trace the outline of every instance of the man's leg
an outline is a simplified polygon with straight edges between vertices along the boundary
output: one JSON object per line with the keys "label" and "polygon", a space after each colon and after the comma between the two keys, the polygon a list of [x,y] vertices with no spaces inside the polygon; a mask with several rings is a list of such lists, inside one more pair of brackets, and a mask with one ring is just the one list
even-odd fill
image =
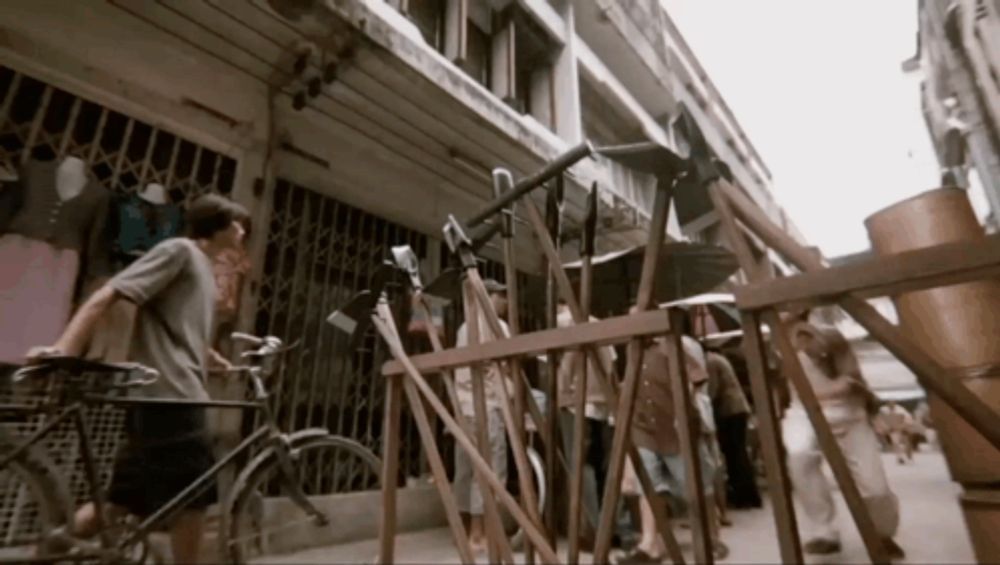
{"label": "man's leg", "polygon": [[805,549],[809,553],[833,553],[840,550],[839,532],[835,526],[836,511],[830,486],[823,474],[821,465],[823,460],[812,425],[805,415],[789,411],[782,422],[782,434],[787,452],[788,470],[795,494],[803,510],[806,535]]}
{"label": "man's leg", "polygon": [[482,498],[478,495],[478,491],[473,474],[471,462],[467,454],[456,445],[454,452],[454,473],[453,488],[458,509],[463,515],[468,517],[468,525],[469,541],[473,546],[472,550],[477,551],[485,549],[484,538],[484,530],[482,516]]}
{"label": "man's leg", "polygon": [[[493,408],[489,410],[488,425],[488,436],[491,458],[491,466],[501,484],[505,484],[507,479],[507,468],[508,450],[506,434],[502,413],[499,408]],[[496,497],[492,492],[481,493],[486,496]],[[480,521],[482,521],[482,511],[480,514]]]}
{"label": "man's leg", "polygon": [[760,508],[762,503],[756,480],[755,471],[750,460],[747,450],[747,434],[748,418],[746,414],[729,417],[725,419],[726,435],[719,440],[724,442],[721,447],[725,456],[728,482],[732,490],[731,502],[735,508]]}
{"label": "man's leg", "polygon": [[832,426],[861,495],[865,501],[877,530],[892,555],[896,557],[902,557],[902,550],[892,540],[896,533],[899,525],[899,501],[890,488],[881,457],[881,448],[875,432],[865,418],[855,421]]}
{"label": "man's leg", "polygon": [[643,448],[639,448],[640,457],[657,495],[651,498],[642,493],[639,497],[640,513],[640,540],[634,551],[627,557],[625,561],[643,561],[649,559],[658,559],[663,557],[665,553],[664,543],[659,535],[651,504],[661,504],[666,505],[666,497],[661,495],[670,488],[669,474],[663,461],[663,457],[653,451]]}

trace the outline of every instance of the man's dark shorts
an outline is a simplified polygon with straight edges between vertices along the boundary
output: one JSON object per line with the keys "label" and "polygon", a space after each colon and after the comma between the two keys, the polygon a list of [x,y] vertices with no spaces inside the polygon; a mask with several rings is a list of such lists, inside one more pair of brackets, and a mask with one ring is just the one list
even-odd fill
{"label": "man's dark shorts", "polygon": [[[109,502],[127,508],[130,513],[142,517],[151,515],[193,482],[214,464],[215,460],[206,424],[206,409],[202,407],[176,406],[137,406],[129,412],[126,423],[128,439],[117,455],[109,496]],[[186,505],[186,509],[203,509],[217,501],[217,489],[215,481],[211,481],[210,486]]]}

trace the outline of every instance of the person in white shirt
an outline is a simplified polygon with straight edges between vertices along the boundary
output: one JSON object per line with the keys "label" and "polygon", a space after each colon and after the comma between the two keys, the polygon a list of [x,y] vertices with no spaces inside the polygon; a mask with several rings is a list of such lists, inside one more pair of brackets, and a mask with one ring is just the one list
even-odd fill
{"label": "person in white shirt", "polygon": [[[503,483],[507,478],[507,442],[500,404],[502,398],[499,386],[506,386],[509,395],[513,393],[511,383],[502,373],[498,363],[486,363],[483,369],[487,410],[487,430],[491,468]],[[471,460],[463,449],[455,448],[455,471],[453,483],[457,506],[468,521],[469,542],[475,552],[483,552],[486,548],[486,538],[483,517],[483,495],[475,478]],[[474,430],[476,422],[473,395],[471,370],[466,366],[455,370],[455,387],[460,409]],[[506,314],[507,302],[505,286],[491,279],[486,279],[485,285],[497,314],[502,318]],[[479,313],[479,343],[496,340],[481,310],[477,309]],[[455,347],[464,347],[469,344],[467,326],[464,322],[458,329]],[[501,324],[505,338],[509,336],[509,328],[501,318]]]}
{"label": "person in white shirt", "polygon": [[[610,410],[594,360],[580,351],[567,351],[560,357],[557,375],[560,424],[567,461],[574,461],[574,408],[576,389],[584,367],[583,360],[587,358],[587,383],[585,395],[585,422],[583,448],[584,454],[583,492],[582,501],[586,519],[581,534],[585,550],[592,546],[593,537],[600,515],[600,494],[603,490],[607,457],[610,453],[613,432],[609,422]],[[613,381],[616,377],[613,364],[617,357],[614,347],[605,346],[596,349],[605,375]],[[557,315],[557,326],[562,328],[574,325],[573,317],[566,302],[560,298]],[[597,317],[589,316],[589,322],[597,321]]]}
{"label": "person in white shirt", "polygon": [[[818,328],[807,322],[801,321],[790,324],[789,330],[804,370],[851,470],[856,484],[868,507],[876,527],[891,558],[900,560],[905,554],[893,539],[899,524],[899,506],[897,498],[890,489],[881,458],[881,446],[869,418],[875,411],[876,399],[863,379],[858,362],[845,338],[834,328]],[[811,554],[831,554],[841,551],[839,532],[835,523],[836,511],[831,488],[822,471],[823,458],[815,432],[797,395],[793,392],[790,405],[782,422],[782,433],[787,453],[788,469],[795,493],[804,512],[802,527],[805,539],[804,551]]]}

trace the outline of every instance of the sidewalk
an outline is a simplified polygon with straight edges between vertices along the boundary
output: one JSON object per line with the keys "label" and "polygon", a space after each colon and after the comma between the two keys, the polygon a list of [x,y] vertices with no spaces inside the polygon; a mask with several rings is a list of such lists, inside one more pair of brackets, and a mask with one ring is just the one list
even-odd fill
{"label": "sidewalk", "polygon": [[[891,455],[885,455],[885,464],[894,488],[901,501],[902,523],[898,540],[908,554],[907,563],[940,563],[971,564],[975,562],[956,497],[959,488],[950,482],[942,455],[938,453],[917,453],[913,464],[899,466]],[[734,526],[723,529],[723,539],[731,548],[731,556],[722,563],[780,563],[773,517],[769,509],[731,513]],[[396,563],[460,563],[451,543],[449,531],[444,528],[398,536],[396,547]],[[349,544],[307,551],[268,560],[274,564],[311,563],[319,564],[371,562],[377,552],[375,539]],[[819,559],[807,558],[807,563],[868,563],[864,548],[843,502],[839,500],[844,550],[842,554]],[[677,535],[690,560],[690,532],[678,530]],[[590,562],[587,555],[583,562]],[[565,543],[559,549],[565,551]]]}

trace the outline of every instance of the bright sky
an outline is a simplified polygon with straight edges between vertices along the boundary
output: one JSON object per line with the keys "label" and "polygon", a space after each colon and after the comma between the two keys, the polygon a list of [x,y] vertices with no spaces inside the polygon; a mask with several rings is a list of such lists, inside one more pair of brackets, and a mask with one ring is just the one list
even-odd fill
{"label": "bright sky", "polygon": [[671,16],[773,174],[775,196],[811,244],[818,245],[828,257],[864,250],[869,246],[863,219],[885,206],[935,186],[940,173],[920,110],[919,77],[902,73],[901,63],[916,52],[917,11],[916,0],[662,0]]}

